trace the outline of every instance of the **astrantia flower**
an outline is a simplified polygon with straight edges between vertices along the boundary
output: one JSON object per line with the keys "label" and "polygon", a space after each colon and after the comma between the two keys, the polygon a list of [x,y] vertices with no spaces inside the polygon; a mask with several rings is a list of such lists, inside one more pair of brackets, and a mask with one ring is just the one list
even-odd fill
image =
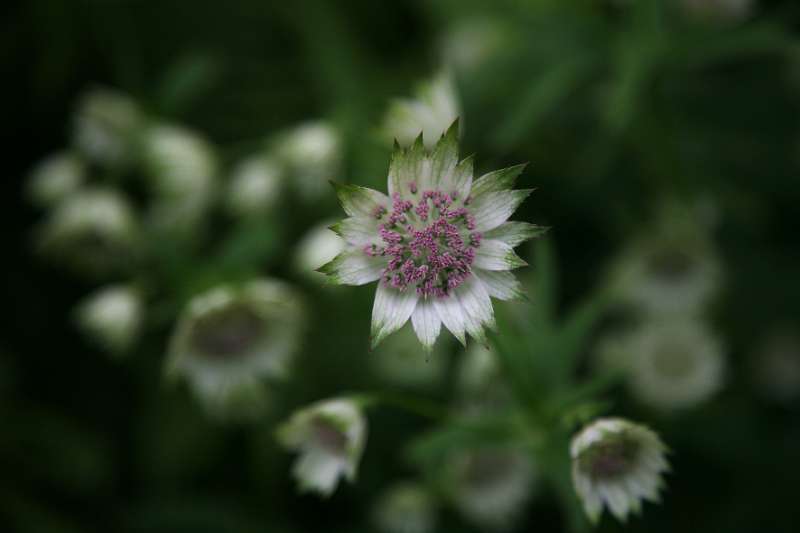
{"label": "astrantia flower", "polygon": [[465,450],[453,456],[448,464],[449,472],[449,494],[454,504],[465,518],[484,529],[494,531],[505,531],[512,528],[531,496],[536,478],[535,469],[528,455],[522,450],[510,447],[488,447],[476,449]]}
{"label": "astrantia flower", "polygon": [[298,271],[316,281],[324,281],[325,277],[316,270],[336,257],[345,247],[344,241],[328,227],[333,223],[329,221],[317,225],[307,232],[301,239],[296,248],[294,258],[294,264]]}
{"label": "astrantia flower", "polygon": [[92,161],[102,165],[113,166],[123,164],[131,158],[134,145],[142,123],[141,113],[135,102],[126,95],[109,89],[96,89],[86,93],[79,104],[74,123],[74,142],[79,151]]}
{"label": "astrantia flower", "polygon": [[642,500],[659,502],[659,492],[663,485],[662,476],[669,468],[665,458],[666,448],[657,435],[646,427],[618,418],[597,419],[576,435],[571,442],[572,471],[573,483],[587,514],[592,522],[598,522],[604,506],[620,520],[624,521],[631,512],[640,513]]}
{"label": "astrantia flower", "polygon": [[97,292],[90,295],[78,308],[77,316],[80,327],[107,349],[116,354],[125,351],[137,337],[140,329],[143,317],[143,304],[140,294],[133,288],[126,285],[116,285],[103,288]]}
{"label": "astrantia flower", "polygon": [[76,155],[70,152],[60,152],[47,158],[38,164],[31,174],[28,189],[31,199],[38,205],[42,207],[51,207],[78,189],[84,183],[86,170],[83,161]]}
{"label": "astrantia flower", "polygon": [[389,142],[395,140],[402,146],[410,146],[421,133],[427,143],[426,148],[433,149],[437,141],[460,115],[460,108],[457,94],[451,77],[445,72],[440,72],[434,79],[421,85],[417,90],[414,99],[398,99],[391,103],[386,115],[383,128],[384,134]]}
{"label": "astrantia flower", "polygon": [[280,195],[282,184],[282,171],[276,163],[264,156],[255,156],[244,161],[237,166],[230,181],[228,193],[228,206],[231,212],[239,216],[253,216],[262,215],[275,205]]}
{"label": "astrantia flower", "polygon": [[299,342],[301,311],[296,293],[285,284],[275,280],[259,279],[240,286],[227,286],[215,288],[192,299],[185,310],[173,335],[167,369],[170,375],[186,377],[195,393],[214,415],[245,414],[258,410],[263,400],[262,378],[282,377]]}
{"label": "astrantia flower", "polygon": [[432,496],[423,486],[410,482],[403,482],[395,485],[382,495],[377,504],[374,513],[374,521],[379,533],[429,533],[434,530],[436,521],[434,503]]}
{"label": "astrantia flower", "polygon": [[300,454],[294,465],[293,473],[302,491],[313,491],[325,496],[331,495],[342,476],[352,483],[356,478],[358,466],[366,442],[367,432],[366,420],[359,406],[353,401],[346,399],[335,399],[320,402],[298,411],[278,429],[277,437],[284,446]]}
{"label": "astrantia flower", "polygon": [[114,190],[108,189],[91,188],[79,191],[67,197],[50,213],[41,230],[40,243],[44,252],[64,262],[80,273],[105,274],[117,268],[126,266],[134,255],[137,241],[137,225],[134,212],[125,198]]}
{"label": "astrantia flower", "polygon": [[289,182],[300,196],[309,201],[315,200],[323,194],[328,181],[334,178],[339,172],[342,161],[340,132],[331,124],[324,121],[302,123],[279,138],[275,146],[274,153],[283,165],[289,176]]}
{"label": "astrantia flower", "polygon": [[336,185],[339,198],[349,218],[331,227],[347,241],[347,249],[319,270],[329,276],[333,283],[357,285],[378,281],[372,319],[372,347],[376,346],[387,336],[401,327],[410,317],[415,332],[426,349],[431,349],[443,324],[465,345],[465,332],[482,342],[485,338],[484,327],[495,325],[491,298],[511,299],[520,295],[520,285],[509,271],[526,264],[514,253],[513,247],[542,232],[540,227],[521,222],[506,221],[532,190],[512,190],[513,183],[522,170],[522,165],[489,173],[472,183],[472,158],[458,162],[457,125],[453,124],[431,154],[424,149],[421,136],[410,149],[397,148],[390,164],[388,180],[389,196],[373,190],[352,185]]}

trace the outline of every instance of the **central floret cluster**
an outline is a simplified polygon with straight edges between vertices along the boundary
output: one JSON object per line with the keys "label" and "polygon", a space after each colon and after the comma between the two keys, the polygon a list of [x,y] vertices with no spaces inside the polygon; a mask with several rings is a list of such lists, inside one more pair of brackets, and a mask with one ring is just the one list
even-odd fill
{"label": "central floret cluster", "polygon": [[388,265],[382,272],[382,281],[395,289],[404,290],[409,287],[415,287],[418,295],[444,297],[460,285],[470,276],[477,249],[480,245],[482,234],[475,230],[476,224],[474,216],[468,211],[469,197],[459,200],[456,192],[449,193],[438,190],[419,191],[415,182],[407,184],[412,197],[418,196],[417,203],[402,198],[398,192],[392,196],[391,213],[381,206],[375,207],[374,216],[380,221],[379,234],[383,245],[369,244],[364,247],[364,252],[371,257],[382,256],[388,258]]}

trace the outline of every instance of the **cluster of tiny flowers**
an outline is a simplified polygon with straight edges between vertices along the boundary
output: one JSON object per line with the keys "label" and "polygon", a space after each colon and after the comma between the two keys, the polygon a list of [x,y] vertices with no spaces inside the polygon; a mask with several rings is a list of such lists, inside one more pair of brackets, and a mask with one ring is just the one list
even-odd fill
{"label": "cluster of tiny flowers", "polygon": [[464,199],[462,207],[456,207],[456,192],[449,193],[438,190],[419,191],[416,184],[412,181],[408,186],[412,196],[420,195],[417,203],[402,198],[398,192],[393,195],[391,213],[379,205],[373,212],[377,220],[385,220],[379,227],[379,235],[383,245],[369,244],[364,247],[364,252],[370,256],[388,256],[389,261],[381,276],[385,283],[396,289],[405,290],[409,287],[414,287],[418,295],[443,297],[462,284],[471,275],[471,266],[475,259],[476,249],[481,245],[482,233],[474,231],[476,226],[475,217],[468,211],[469,198]]}

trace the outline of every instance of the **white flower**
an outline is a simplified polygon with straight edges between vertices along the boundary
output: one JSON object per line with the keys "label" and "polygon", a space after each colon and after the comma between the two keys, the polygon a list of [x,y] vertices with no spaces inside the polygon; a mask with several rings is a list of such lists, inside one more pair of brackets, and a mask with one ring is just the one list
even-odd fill
{"label": "white flower", "polygon": [[427,353],[421,348],[412,328],[406,326],[376,349],[370,360],[377,374],[386,381],[399,385],[408,386],[422,386],[431,385],[443,376],[448,361],[446,349],[447,345],[440,343],[432,353]]}
{"label": "white flower", "polygon": [[261,215],[270,210],[277,202],[280,196],[283,181],[282,172],[279,166],[268,158],[263,156],[256,156],[245,160],[237,166],[230,181],[227,201],[230,211],[237,215],[247,217]]}
{"label": "white flower", "polygon": [[659,410],[668,411],[689,408],[706,400],[719,390],[724,380],[725,362],[720,341],[700,322],[689,319],[653,320],[618,338],[617,342],[607,348],[607,357],[614,362],[609,363],[627,373],[628,384],[633,395],[641,402]]}
{"label": "white flower", "polygon": [[135,253],[137,237],[137,226],[134,213],[126,199],[114,190],[91,188],[79,191],[67,197],[50,213],[41,230],[40,241],[43,251],[63,261],[81,273],[104,274],[119,267],[126,267]]}
{"label": "white flower", "polygon": [[460,106],[454,84],[450,76],[445,72],[441,72],[430,81],[420,85],[416,91],[414,99],[396,99],[390,105],[385,118],[383,128],[384,134],[390,142],[395,140],[402,146],[410,146],[421,133],[426,142],[426,148],[433,149],[437,141],[447,130],[460,115]]}
{"label": "white flower", "polygon": [[647,313],[656,314],[700,314],[716,294],[721,282],[721,269],[718,259],[702,225],[693,220],[692,213],[674,207],[664,211],[657,225],[642,238],[629,247],[616,264],[614,272],[613,287],[620,299]]}
{"label": "white flower", "polygon": [[705,19],[721,21],[737,21],[746,18],[751,12],[754,6],[754,0],[681,0],[684,10],[691,16],[701,19]]}
{"label": "white flower", "polygon": [[775,331],[768,336],[755,353],[755,375],[756,383],[764,394],[770,398],[779,402],[789,403],[800,397],[800,336],[794,331],[789,329]]}
{"label": "white flower", "polygon": [[77,311],[77,316],[79,324],[88,334],[113,353],[119,353],[128,349],[139,333],[143,317],[143,303],[138,292],[130,286],[124,285],[114,285],[103,288],[89,296],[85,301],[81,303]]}
{"label": "white flower", "polygon": [[494,446],[467,450],[462,450],[451,458],[448,465],[449,473],[449,495],[455,505],[465,518],[486,530],[495,531],[506,531],[512,529],[530,498],[536,481],[536,472],[530,457],[518,448]]}
{"label": "white flower", "polygon": [[402,482],[393,486],[382,495],[377,504],[374,513],[374,521],[378,530],[383,533],[430,533],[434,530],[436,521],[434,503],[432,496],[426,489],[417,483],[409,482]]}
{"label": "white flower", "polygon": [[126,162],[132,157],[132,149],[142,123],[142,117],[137,105],[127,95],[108,89],[96,89],[86,93],[80,103],[74,121],[74,138],[76,147],[92,161],[102,165],[115,166]]}
{"label": "white flower", "polygon": [[619,520],[625,521],[630,513],[640,513],[642,500],[660,502],[659,493],[663,485],[662,475],[670,469],[665,458],[666,448],[657,435],[646,427],[619,418],[606,418],[596,420],[586,427],[573,438],[570,451],[572,459],[572,474],[574,486],[588,516],[594,524],[598,521],[605,505]]}
{"label": "white flower", "polygon": [[303,236],[296,248],[294,258],[294,265],[298,272],[318,281],[324,281],[325,276],[316,271],[319,268],[335,258],[345,247],[345,242],[333,231],[329,229],[333,221],[326,221],[314,227]]}
{"label": "white flower", "polygon": [[465,345],[467,333],[480,341],[485,341],[484,327],[495,326],[491,298],[512,299],[520,295],[520,284],[509,271],[526,264],[513,251],[514,247],[543,231],[533,224],[506,221],[532,190],[512,190],[514,182],[523,169],[522,165],[492,172],[472,182],[472,157],[458,162],[457,127],[455,123],[430,154],[425,149],[420,138],[410,149],[396,149],[390,164],[388,180],[389,197],[375,190],[352,185],[336,185],[338,196],[348,218],[332,227],[347,243],[346,250],[319,269],[337,284],[358,285],[379,281],[372,316],[372,346],[376,347],[385,337],[399,329],[410,319],[422,345],[431,350],[443,324]]}
{"label": "white flower", "polygon": [[276,280],[259,279],[239,286],[225,286],[212,289],[192,299],[182,315],[171,340],[167,371],[172,376],[185,376],[196,395],[214,415],[226,416],[258,412],[263,402],[262,378],[284,377],[288,364],[299,342],[301,319],[301,310],[297,296],[290,287]]}
{"label": "white flower", "polygon": [[280,138],[275,147],[275,154],[285,166],[291,178],[289,182],[304,199],[309,201],[318,199],[327,189],[329,181],[339,173],[342,161],[340,133],[330,124],[324,121],[303,123],[291,130]]}
{"label": "white flower", "polygon": [[340,478],[344,477],[351,482],[355,481],[359,462],[365,446],[367,434],[366,420],[359,407],[355,402],[345,399],[334,399],[316,403],[293,414],[291,418],[278,429],[278,437],[283,446],[300,454],[294,465],[293,473],[302,491],[313,491],[328,497],[335,489]]}
{"label": "white flower", "polygon": [[37,165],[31,174],[28,186],[29,195],[34,202],[41,207],[52,207],[72,193],[76,192],[83,183],[85,179],[86,170],[85,165],[79,157],[70,152],[59,152],[48,157]]}
{"label": "white flower", "polygon": [[150,127],[146,130],[143,137],[143,155],[146,167],[151,179],[151,184],[157,198],[152,210],[151,217],[157,225],[167,228],[176,228],[180,230],[192,227],[206,211],[213,200],[216,191],[217,163],[213,149],[207,141],[195,133],[177,126],[161,124]]}

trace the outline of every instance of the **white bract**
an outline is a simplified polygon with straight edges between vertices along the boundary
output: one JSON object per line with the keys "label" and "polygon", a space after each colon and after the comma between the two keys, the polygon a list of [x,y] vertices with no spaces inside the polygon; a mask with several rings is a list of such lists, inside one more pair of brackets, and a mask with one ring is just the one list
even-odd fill
{"label": "white bract", "polygon": [[414,99],[397,99],[391,103],[385,117],[383,127],[384,135],[390,142],[395,140],[402,146],[410,146],[421,133],[427,143],[426,148],[433,149],[437,141],[460,115],[460,106],[454,83],[449,75],[445,72],[441,72],[428,82],[420,85],[416,91]]}
{"label": "white bract", "polygon": [[513,528],[531,497],[536,480],[536,471],[530,458],[523,450],[511,447],[492,446],[483,448],[463,450],[451,457],[448,467],[449,481],[448,493],[454,504],[465,518],[483,529],[491,531],[506,531]]}
{"label": "white bract", "polygon": [[39,207],[51,207],[78,190],[85,180],[86,174],[85,164],[78,156],[70,152],[59,152],[48,157],[39,163],[31,174],[28,185],[29,196]]}
{"label": "white bract", "polygon": [[113,285],[102,289],[92,294],[78,306],[77,315],[78,323],[85,332],[114,354],[127,350],[138,335],[142,324],[144,308],[142,300],[138,292],[132,287],[125,285]]}
{"label": "white bract", "polygon": [[223,416],[255,413],[259,410],[263,401],[262,378],[280,378],[286,374],[290,360],[299,343],[302,313],[296,293],[287,285],[277,280],[260,279],[238,286],[224,286],[212,289],[192,299],[183,313],[171,340],[167,369],[169,376],[185,376],[196,395],[213,414]]}
{"label": "white bract", "polygon": [[126,95],[109,89],[96,89],[86,93],[79,104],[74,121],[74,141],[77,149],[90,160],[104,166],[117,166],[131,160],[133,148],[143,120],[139,109],[135,102]]}
{"label": "white bract", "polygon": [[640,513],[642,500],[660,502],[659,493],[663,485],[662,475],[670,469],[665,458],[666,448],[657,435],[646,427],[618,418],[605,418],[594,421],[575,436],[571,442],[572,474],[574,486],[588,516],[594,524],[598,521],[605,506],[620,520],[625,521],[630,513]]}
{"label": "white bract", "polygon": [[335,489],[342,476],[352,483],[357,476],[358,465],[366,443],[367,433],[366,419],[356,402],[346,399],[334,399],[316,403],[293,414],[290,419],[279,428],[277,435],[280,442],[288,449],[299,452],[299,456],[294,465],[293,472],[301,491],[312,491],[328,497]]}
{"label": "white bract", "polygon": [[256,156],[247,159],[238,165],[234,171],[229,185],[227,202],[229,210],[236,215],[245,217],[262,215],[271,209],[276,204],[280,197],[283,179],[282,172],[279,166],[268,158],[263,156]]}
{"label": "white bract", "polygon": [[374,513],[374,522],[380,533],[430,533],[434,530],[436,521],[434,503],[432,496],[423,486],[412,482],[402,482],[393,486],[382,495],[377,504]]}
{"label": "white bract", "polygon": [[507,300],[521,296],[520,284],[509,271],[527,264],[512,251],[519,244],[542,233],[542,228],[523,222],[508,222],[509,218],[532,190],[512,190],[514,182],[525,166],[520,165],[486,174],[473,182],[471,157],[458,162],[458,126],[454,124],[430,153],[425,149],[421,135],[411,148],[395,150],[390,164],[388,180],[389,196],[374,190],[353,185],[336,185],[340,202],[349,217],[332,227],[348,243],[345,251],[319,269],[337,284],[360,285],[378,281],[372,317],[372,347],[377,346],[386,336],[401,328],[410,318],[415,332],[425,348],[431,350],[443,324],[464,345],[467,333],[481,342],[485,341],[484,328],[495,326],[491,297]]}

